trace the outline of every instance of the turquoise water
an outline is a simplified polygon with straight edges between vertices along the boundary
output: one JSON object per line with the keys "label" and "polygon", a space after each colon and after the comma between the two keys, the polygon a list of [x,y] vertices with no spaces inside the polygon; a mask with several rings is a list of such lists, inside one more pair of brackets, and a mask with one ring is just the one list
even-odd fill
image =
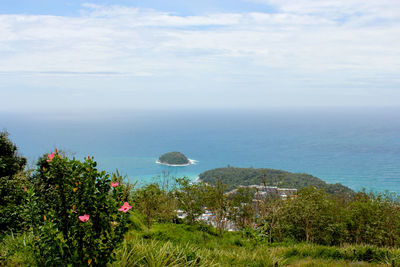
{"label": "turquoise water", "polygon": [[[21,153],[33,162],[42,154],[48,152],[57,147],[79,158],[92,154],[98,162],[100,168],[111,172],[117,169],[131,180],[144,184],[152,181],[154,177],[167,173],[171,176],[186,176],[194,178],[203,171],[213,168],[227,166],[276,168],[289,171],[310,173],[330,183],[338,182],[357,190],[364,188],[368,190],[381,191],[387,190],[400,193],[400,109],[314,109],[247,111],[156,111],[117,112],[105,114],[66,114],[62,115],[50,114],[0,114],[0,128],[9,130],[13,141],[19,146]],[[185,167],[168,167],[154,163],[159,155],[171,151],[181,151],[190,158],[198,161],[197,164]]]}

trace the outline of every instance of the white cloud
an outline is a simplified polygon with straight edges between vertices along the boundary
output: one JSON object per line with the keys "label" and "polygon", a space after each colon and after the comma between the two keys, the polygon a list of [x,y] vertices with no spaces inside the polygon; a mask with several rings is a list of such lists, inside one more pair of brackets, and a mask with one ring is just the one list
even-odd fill
{"label": "white cloud", "polygon": [[[162,90],[174,92],[174,80],[195,96],[202,95],[206,99],[208,91],[204,87],[225,92],[227,87],[237,91],[234,95],[253,90],[262,96],[268,96],[272,85],[282,92],[282,100],[289,93],[301,95],[311,94],[308,88],[320,88],[321,101],[332,102],[340,99],[323,99],[323,90],[345,87],[359,93],[361,86],[377,88],[383,84],[390,89],[399,85],[400,59],[400,6],[397,1],[333,0],[322,1],[302,0],[295,1],[283,0],[257,0],[276,7],[277,13],[223,13],[192,16],[182,16],[155,10],[116,6],[84,5],[79,17],[28,15],[0,15],[0,83],[0,92],[6,88],[37,85],[54,88],[65,86],[87,90],[94,87],[106,93],[112,91],[158,93]],[[79,78],[85,76],[83,86],[77,82],[62,82],[66,76]],[[139,93],[137,102],[145,106]],[[10,78],[10,73],[20,78]],[[240,98],[231,100],[240,103]],[[111,91],[110,84],[116,84]],[[252,84],[250,90],[246,84]],[[376,101],[376,96],[369,101]]]}
{"label": "white cloud", "polygon": [[357,17],[381,17],[387,19],[394,18],[398,20],[399,19],[400,3],[396,0],[381,0],[377,1],[369,0],[250,0],[248,1],[267,4],[276,7],[281,13],[303,14],[307,14],[333,19],[335,19],[352,16]]}

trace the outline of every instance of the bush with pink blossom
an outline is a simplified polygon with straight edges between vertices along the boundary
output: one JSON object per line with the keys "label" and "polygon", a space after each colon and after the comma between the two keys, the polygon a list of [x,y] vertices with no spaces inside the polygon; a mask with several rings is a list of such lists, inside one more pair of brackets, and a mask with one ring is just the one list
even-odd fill
{"label": "bush with pink blossom", "polygon": [[34,249],[38,266],[48,265],[73,266],[89,265],[102,266],[113,261],[113,251],[123,239],[124,234],[127,230],[128,211],[132,208],[128,202],[127,186],[123,184],[121,176],[114,174],[111,179],[109,174],[103,171],[98,171],[96,162],[90,156],[83,161],[67,158],[56,151],[40,159],[38,163],[38,168],[32,182],[33,186],[27,190],[26,208],[25,212],[28,226],[34,234]]}

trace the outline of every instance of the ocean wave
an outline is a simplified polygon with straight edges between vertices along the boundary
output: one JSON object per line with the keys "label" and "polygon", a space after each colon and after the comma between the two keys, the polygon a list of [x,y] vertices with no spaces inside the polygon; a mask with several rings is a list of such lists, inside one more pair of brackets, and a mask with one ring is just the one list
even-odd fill
{"label": "ocean wave", "polygon": [[155,163],[167,166],[174,167],[183,167],[191,165],[194,165],[198,163],[199,161],[192,159],[188,159],[189,161],[189,163],[185,164],[173,164],[163,163],[158,160]]}

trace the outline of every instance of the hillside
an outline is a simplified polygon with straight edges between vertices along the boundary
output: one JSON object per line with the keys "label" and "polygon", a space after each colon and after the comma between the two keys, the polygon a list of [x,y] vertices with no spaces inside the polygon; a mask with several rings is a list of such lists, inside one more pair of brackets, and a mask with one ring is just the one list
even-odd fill
{"label": "hillside", "polygon": [[258,169],[252,168],[224,167],[226,168],[218,168],[206,171],[200,174],[198,178],[207,183],[214,183],[218,180],[220,180],[227,185],[227,190],[231,190],[240,185],[251,185],[255,184],[260,185],[275,186],[287,188],[294,188],[301,189],[305,187],[312,186],[321,189],[323,189],[332,194],[352,194],[355,192],[347,187],[340,184],[328,184],[320,179],[309,174],[303,173],[293,173],[280,170],[262,168]]}
{"label": "hillside", "polygon": [[[311,266],[372,266],[398,266],[400,251],[396,248],[381,248],[365,245],[328,246],[302,243],[282,243],[268,244],[263,235],[251,230],[240,232],[225,232],[221,237],[215,229],[209,226],[200,224],[195,225],[164,223],[157,223],[150,229],[146,229],[141,221],[135,216],[131,216],[131,230],[127,233],[123,245],[115,250],[115,262],[107,266],[198,266],[202,267],[215,266],[294,266],[302,267]],[[25,239],[29,241],[33,238],[29,235],[18,235],[6,237],[0,244],[0,266],[35,266],[34,256],[31,250],[26,248]]]}

